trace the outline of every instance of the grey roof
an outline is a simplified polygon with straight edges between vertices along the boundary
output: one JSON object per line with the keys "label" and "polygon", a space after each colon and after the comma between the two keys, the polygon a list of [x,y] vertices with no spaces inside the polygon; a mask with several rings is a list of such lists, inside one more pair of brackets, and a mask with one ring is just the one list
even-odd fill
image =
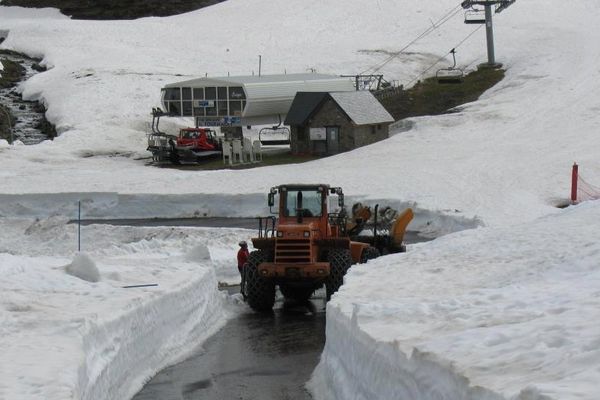
{"label": "grey roof", "polygon": [[289,74],[267,75],[261,75],[221,77],[206,77],[183,81],[173,83],[165,85],[166,88],[173,87],[203,87],[209,85],[213,85],[220,82],[226,86],[233,85],[261,84],[268,83],[295,82],[323,80],[339,80],[344,78],[334,75],[307,73],[302,73],[300,74]]}
{"label": "grey roof", "polygon": [[310,116],[316,108],[320,105],[322,101],[328,97],[328,93],[324,92],[298,92],[296,95],[288,112],[284,124],[287,125],[302,125]]}
{"label": "grey roof", "polygon": [[353,92],[333,92],[329,94],[333,99],[355,124],[360,125],[364,125],[394,122],[393,118],[375,97],[368,91],[355,91]]}
{"label": "grey roof", "polygon": [[373,95],[368,91],[351,91],[347,92],[298,92],[295,98],[285,120],[285,125],[303,125],[306,121],[327,98],[331,98],[350,119],[357,125],[368,125],[394,122],[393,118]]}

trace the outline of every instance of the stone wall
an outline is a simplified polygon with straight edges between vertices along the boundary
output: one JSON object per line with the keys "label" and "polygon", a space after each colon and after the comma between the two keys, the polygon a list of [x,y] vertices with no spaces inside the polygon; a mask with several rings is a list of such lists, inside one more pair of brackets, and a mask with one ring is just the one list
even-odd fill
{"label": "stone wall", "polygon": [[14,121],[12,116],[7,108],[1,105],[0,106],[0,139],[7,140],[5,141],[11,142],[11,131]]}
{"label": "stone wall", "polygon": [[325,148],[322,143],[316,143],[310,140],[310,128],[339,127],[339,147],[338,152],[344,152],[385,139],[389,137],[389,124],[369,125],[358,126],[353,123],[332,99],[327,99],[320,108],[307,122],[306,126],[291,126],[291,149],[293,154],[323,154]]}

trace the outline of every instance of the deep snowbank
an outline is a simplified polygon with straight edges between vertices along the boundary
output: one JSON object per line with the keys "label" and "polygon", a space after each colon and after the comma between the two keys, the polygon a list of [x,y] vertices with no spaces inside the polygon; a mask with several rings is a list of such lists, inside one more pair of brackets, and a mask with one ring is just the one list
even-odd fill
{"label": "deep snowbank", "polygon": [[198,345],[224,323],[227,314],[223,309],[223,299],[217,291],[217,282],[212,268],[196,266],[193,273],[186,267],[166,275],[133,278],[134,274],[144,276],[132,265],[119,264],[111,266],[121,274],[129,273],[130,283],[160,282],[158,288],[124,289],[119,286],[126,282],[113,280],[103,275],[103,282],[94,284],[66,275],[60,264],[65,260],[25,258],[0,254],[2,297],[0,312],[2,318],[0,341],[3,352],[0,372],[3,378],[0,387],[0,399],[126,399],[134,395],[147,380],[163,368],[179,360],[188,353],[193,344]]}
{"label": "deep snowbank", "polygon": [[226,320],[222,295],[217,292],[217,283],[214,273],[211,269],[206,269],[200,276],[178,284],[176,289],[165,290],[162,295],[154,296],[148,301],[140,301],[128,312],[118,318],[105,323],[93,324],[89,332],[83,336],[83,348],[85,356],[85,363],[79,367],[79,382],[80,394],[76,399],[127,399],[133,397],[151,377],[167,366],[181,360],[221,327]]}
{"label": "deep snowbank", "polygon": [[[3,350],[0,363],[0,398],[13,400],[54,399],[125,399],[134,395],[150,377],[165,367],[180,360],[222,326],[231,313],[222,294],[217,291],[218,280],[239,280],[235,262],[236,241],[248,234],[242,230],[155,227],[150,228],[115,227],[96,225],[82,227],[82,245],[87,254],[85,263],[74,259],[77,242],[77,226],[65,224],[64,217],[35,220],[0,219],[0,346]],[[67,273],[67,266],[76,264],[80,270],[88,271],[92,262],[99,274],[99,282],[89,282]],[[127,289],[122,286],[155,283],[159,286]],[[210,258],[197,250],[201,244],[208,247]]]}
{"label": "deep snowbank", "polygon": [[353,267],[343,287],[328,305],[327,341],[320,363],[309,386],[318,399],[435,399],[592,400],[597,398],[597,384],[600,380],[600,332],[597,322],[600,318],[600,244],[596,239],[600,233],[600,201],[569,208],[556,215],[542,218],[531,223],[504,229],[480,229],[460,232],[423,245],[415,245],[412,252],[389,257]]}

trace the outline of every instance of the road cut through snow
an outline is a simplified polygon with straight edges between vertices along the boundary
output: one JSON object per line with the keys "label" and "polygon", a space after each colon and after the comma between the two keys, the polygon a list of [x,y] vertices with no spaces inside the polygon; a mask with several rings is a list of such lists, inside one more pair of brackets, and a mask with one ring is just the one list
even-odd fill
{"label": "road cut through snow", "polygon": [[428,243],[414,245],[410,252],[370,261],[365,265],[354,266],[346,277],[344,285],[327,306],[326,346],[309,386],[318,400],[408,399],[439,400],[590,400],[597,399],[597,384],[600,380],[600,330],[597,325],[600,317],[600,226],[596,222],[600,217],[600,202],[596,201],[563,210],[559,214],[545,217],[526,224],[502,229],[483,228],[455,233]]}
{"label": "road cut through snow", "polygon": [[[161,86],[200,75],[251,74],[258,53],[264,56],[266,73],[305,72],[308,68],[339,75],[360,71],[381,63],[451,9],[457,9],[450,20],[380,69],[387,79],[407,84],[474,31],[462,21],[463,13],[456,0],[379,2],[366,13],[354,12],[364,7],[364,0],[315,1],[308,8],[305,0],[230,0],[196,12],[168,18],[146,18],[133,21],[72,21],[54,10],[35,10],[0,6],[0,22],[9,34],[1,47],[40,57],[49,69],[20,86],[25,99],[42,101],[47,107],[47,118],[58,127],[59,138],[34,146],[10,146],[0,140],[0,185],[4,194],[113,192],[122,195],[231,195],[243,199],[265,193],[272,186],[286,182],[324,182],[342,186],[348,196],[410,202],[421,210],[480,222],[490,228],[461,233],[370,264],[374,269],[361,275],[364,267],[353,268],[346,287],[330,305],[331,330],[349,325],[356,300],[356,338],[348,342],[371,351],[375,342],[392,345],[352,364],[352,347],[335,352],[336,337],[332,337],[319,370],[336,398],[376,398],[385,393],[384,379],[359,366],[368,359],[383,374],[388,365],[407,366],[407,360],[427,358],[431,373],[420,379],[422,398],[462,398],[443,383],[457,377],[461,387],[479,387],[503,397],[597,399],[597,364],[597,326],[589,324],[597,317],[596,293],[588,285],[596,281],[596,269],[585,271],[571,249],[578,250],[586,262],[595,262],[596,212],[585,207],[563,212],[553,207],[568,197],[570,164],[579,161],[582,175],[592,183],[600,182],[597,127],[600,120],[598,53],[600,8],[584,0],[550,3],[544,0],[520,1],[494,19],[498,59],[506,68],[506,78],[478,99],[449,115],[412,118],[393,127],[391,139],[346,153],[304,164],[235,171],[184,171],[146,167],[146,136],[150,108],[158,105]],[[1,367],[13,374],[10,381],[0,380],[0,390],[10,390],[23,379],[43,392],[63,385],[68,392],[87,386],[63,365],[81,365],[82,347],[66,347],[54,370],[29,361],[21,380],[4,360]],[[165,260],[182,252],[177,246],[161,246],[161,239],[146,239],[112,245],[91,256],[101,270],[130,261],[138,271],[158,246]],[[65,236],[60,229],[40,245],[49,252],[39,253],[38,242],[18,253],[3,240],[3,270],[21,264],[25,275],[38,273],[35,266],[58,267],[72,262],[73,253],[57,253],[52,246]],[[482,29],[459,47],[459,67],[469,69],[485,60],[485,37]],[[50,299],[63,294],[2,291],[2,298],[25,295],[38,299],[37,308],[59,310]],[[17,201],[3,216],[31,216],[27,208],[34,205]],[[2,319],[22,317],[18,306],[3,306]],[[169,132],[194,122],[173,120],[161,125]],[[570,306],[549,308],[556,292]],[[54,332],[54,348],[65,340],[67,330]],[[561,272],[575,290],[568,290],[551,271]],[[397,363],[387,365],[381,353],[398,354]],[[208,212],[211,208],[186,206],[185,213]],[[204,26],[202,43],[190,33]],[[26,377],[38,374],[47,380],[41,385]],[[555,264],[563,261],[575,265],[572,272]],[[410,376],[400,371],[392,377],[409,382]],[[139,208],[120,203],[123,211],[140,212]],[[158,207],[166,209],[165,204],[146,204],[149,213]],[[125,254],[124,262],[105,253]],[[25,322],[35,328],[44,319]],[[177,240],[178,231],[166,243]]]}

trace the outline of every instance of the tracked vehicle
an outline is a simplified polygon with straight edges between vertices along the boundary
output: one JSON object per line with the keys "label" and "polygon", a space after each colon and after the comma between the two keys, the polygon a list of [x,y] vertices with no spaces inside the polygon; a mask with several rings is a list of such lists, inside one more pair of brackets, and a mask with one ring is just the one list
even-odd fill
{"label": "tracked vehicle", "polygon": [[[393,227],[394,237],[353,237],[348,232],[347,227],[352,224],[345,212],[343,192],[341,188],[322,184],[290,184],[271,188],[268,197],[268,203],[271,210],[277,205],[276,217],[272,216],[259,219],[259,236],[252,239],[253,247],[257,250],[251,252],[244,270],[244,281],[242,290],[251,308],[258,311],[271,310],[274,304],[277,285],[284,297],[300,301],[307,300],[315,290],[325,285],[327,300],[342,286],[344,276],[352,264],[378,257],[383,249],[385,253],[403,251],[402,240],[406,226],[412,217],[412,210],[409,218],[404,218]],[[337,203],[332,202],[333,196],[337,196]],[[330,208],[337,210],[330,213]],[[383,246],[379,250],[376,245]]]}

